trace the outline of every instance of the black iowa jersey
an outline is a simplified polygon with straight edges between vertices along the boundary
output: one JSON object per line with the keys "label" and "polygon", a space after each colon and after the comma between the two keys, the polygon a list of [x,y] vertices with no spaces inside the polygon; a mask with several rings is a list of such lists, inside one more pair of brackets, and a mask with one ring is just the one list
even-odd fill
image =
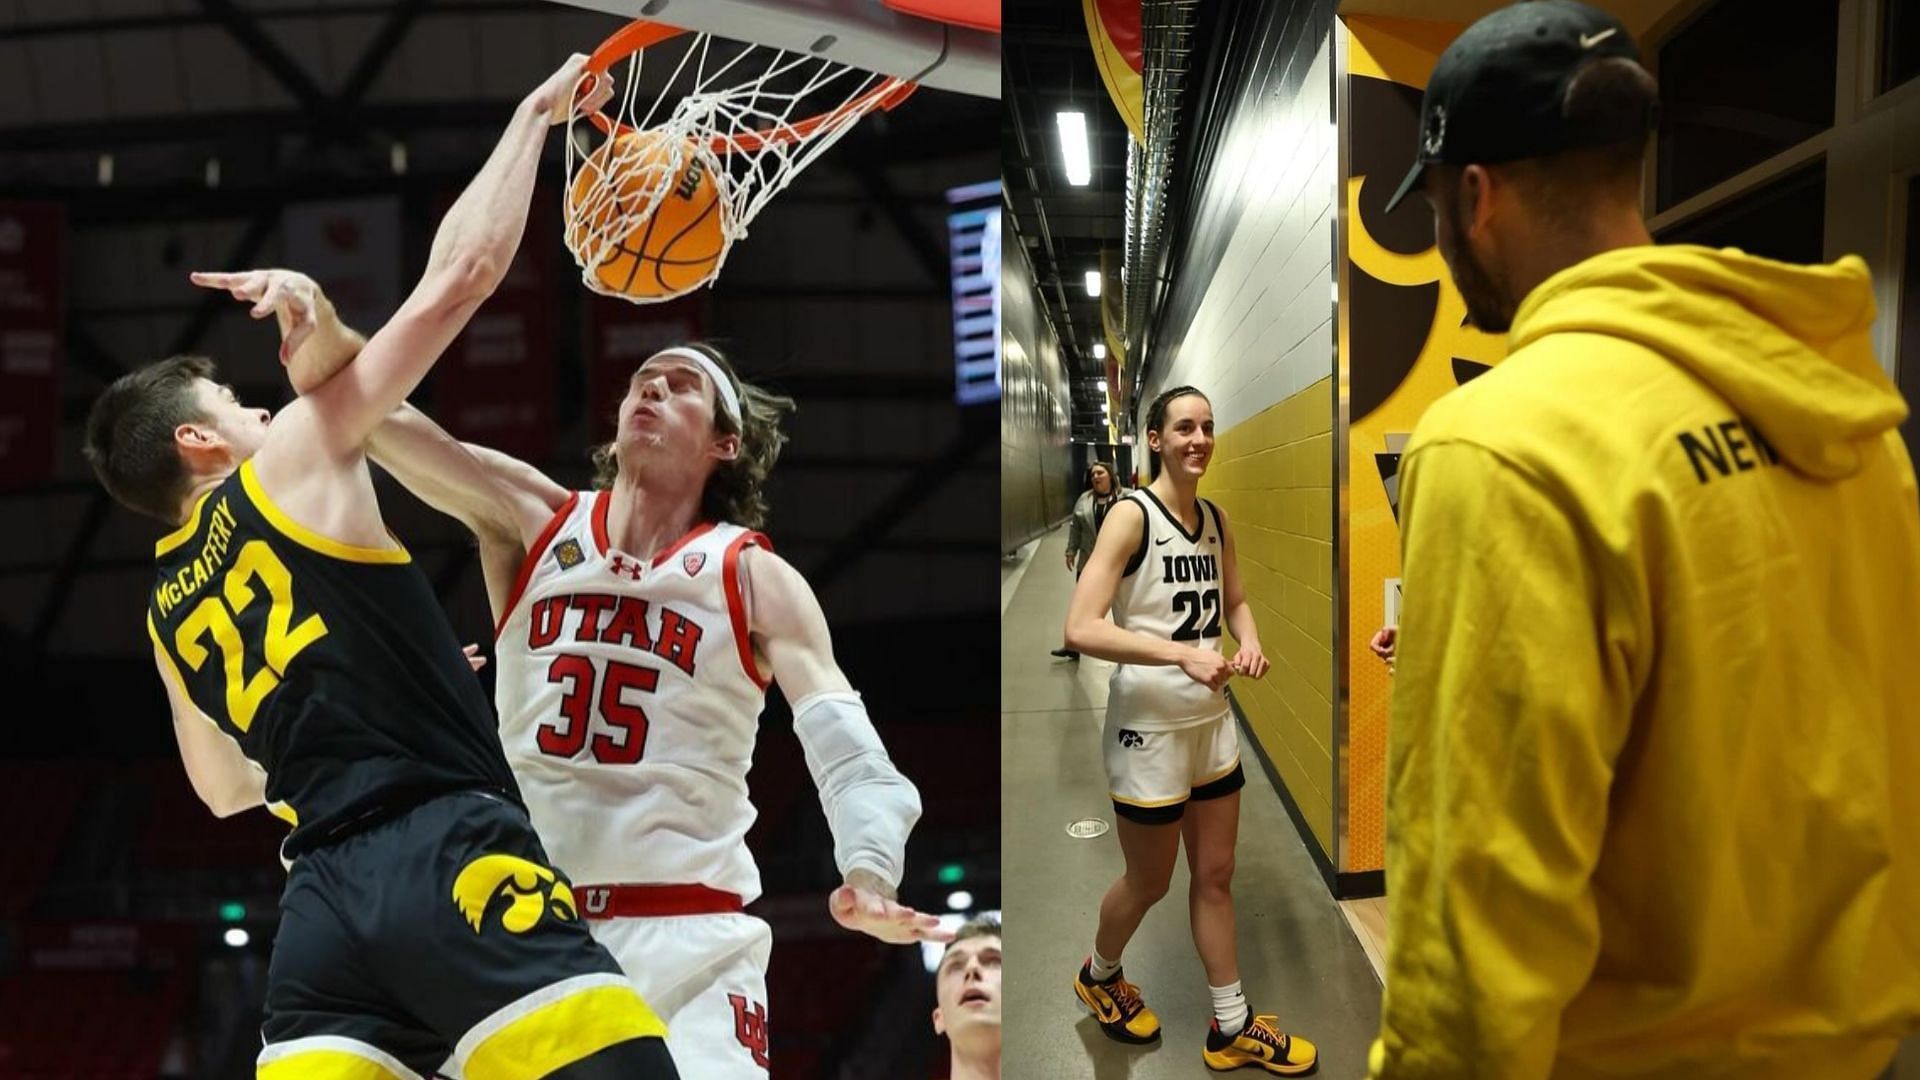
{"label": "black iowa jersey", "polygon": [[518,798],[488,703],[428,582],[405,551],[355,548],[321,537],[287,518],[265,496],[249,462],[205,497],[186,526],[156,544],[158,579],[149,601],[148,626],[188,697],[266,771],[269,808],[295,825],[284,849],[289,859],[354,825],[445,791],[487,787]]}

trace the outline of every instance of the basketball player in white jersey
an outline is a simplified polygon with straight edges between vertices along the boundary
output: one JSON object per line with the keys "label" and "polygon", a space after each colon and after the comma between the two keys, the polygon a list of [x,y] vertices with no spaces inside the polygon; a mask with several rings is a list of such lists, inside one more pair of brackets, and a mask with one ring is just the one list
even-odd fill
{"label": "basketball player in white jersey", "polygon": [[[1215,1014],[1202,1051],[1205,1065],[1216,1070],[1252,1065],[1281,1076],[1312,1072],[1318,1056],[1311,1043],[1278,1031],[1275,1016],[1252,1016],[1239,980],[1231,883],[1243,778],[1235,723],[1221,688],[1234,673],[1259,679],[1268,667],[1237,571],[1232,534],[1219,507],[1195,494],[1213,453],[1213,416],[1206,396],[1186,385],[1161,394],[1151,405],[1145,428],[1153,480],[1110,509],[1071,600],[1065,636],[1070,649],[1115,662],[1103,736],[1104,756],[1126,869],[1102,899],[1092,953],[1075,980],[1074,990],[1108,1037],[1131,1045],[1159,1039],[1160,1021],[1121,972],[1120,955],[1148,910],[1166,894],[1179,847],[1184,839],[1191,882],[1189,901],[1191,932],[1210,984]],[[1230,661],[1220,653],[1223,622],[1241,645]]]}
{"label": "basketball player in white jersey", "polygon": [[[571,878],[581,914],[668,1026],[668,1047],[685,1080],[760,1078],[769,1068],[765,975],[771,930],[740,910],[759,894],[759,876],[744,839],[755,815],[745,783],[766,686],[779,681],[827,814],[844,883],[828,900],[839,924],[892,943],[948,939],[939,922],[894,902],[909,832],[921,812],[917,790],[892,764],[861,703],[834,660],[827,624],[809,585],[754,528],[766,514],[762,486],[784,439],[778,421],[793,403],[740,381],[717,350],[685,345],[660,351],[638,367],[620,407],[616,440],[596,454],[602,487],[570,493],[525,463],[455,439],[408,405],[395,412],[372,440],[372,456],[412,492],[475,531],[497,626],[497,701],[504,749],[553,864]],[[358,347],[309,278],[270,270],[259,292],[279,315],[293,367],[343,367]]]}

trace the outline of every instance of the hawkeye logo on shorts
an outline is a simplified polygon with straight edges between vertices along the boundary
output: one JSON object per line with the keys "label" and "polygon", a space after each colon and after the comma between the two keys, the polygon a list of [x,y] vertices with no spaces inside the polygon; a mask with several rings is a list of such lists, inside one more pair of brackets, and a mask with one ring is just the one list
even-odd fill
{"label": "hawkeye logo on shorts", "polygon": [[457,876],[451,898],[474,931],[480,933],[487,914],[503,899],[507,902],[500,923],[508,933],[519,934],[532,930],[549,911],[556,919],[571,920],[578,916],[571,888],[551,870],[525,859],[506,854],[489,854],[469,862]]}
{"label": "hawkeye logo on shorts", "polygon": [[1138,732],[1128,729],[1123,729],[1118,734],[1118,742],[1124,747],[1131,749],[1139,749],[1143,747],[1145,742],[1144,737]]}
{"label": "hawkeye logo on shorts", "polygon": [[571,569],[584,561],[584,554],[578,540],[568,539],[556,546],[554,550],[554,557],[563,570]]}

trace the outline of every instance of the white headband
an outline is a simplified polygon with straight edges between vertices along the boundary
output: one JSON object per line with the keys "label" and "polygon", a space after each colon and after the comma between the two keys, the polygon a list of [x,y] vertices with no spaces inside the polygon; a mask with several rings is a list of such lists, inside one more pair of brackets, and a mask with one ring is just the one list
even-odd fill
{"label": "white headband", "polygon": [[737,428],[743,427],[740,402],[732,381],[714,360],[699,350],[682,347],[670,347],[657,352],[648,359],[670,356],[687,360],[697,365],[712,381],[724,409]]}

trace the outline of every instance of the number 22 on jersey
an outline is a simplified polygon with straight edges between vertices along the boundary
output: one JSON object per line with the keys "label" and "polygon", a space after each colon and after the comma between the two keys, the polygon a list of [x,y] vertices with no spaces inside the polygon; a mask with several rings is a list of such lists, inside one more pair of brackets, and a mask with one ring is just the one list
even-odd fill
{"label": "number 22 on jersey", "polygon": [[[225,700],[229,720],[243,733],[249,730],[261,702],[280,682],[293,658],[329,632],[322,618],[317,612],[294,626],[291,573],[265,540],[248,541],[225,576],[221,595],[209,596],[199,602],[180,624],[173,641],[178,657],[197,673],[211,657],[205,641],[209,636],[222,655],[226,685]],[[265,663],[249,677],[244,670],[245,645],[236,619],[254,603],[258,595],[251,583],[263,585],[270,601],[262,650]]]}

